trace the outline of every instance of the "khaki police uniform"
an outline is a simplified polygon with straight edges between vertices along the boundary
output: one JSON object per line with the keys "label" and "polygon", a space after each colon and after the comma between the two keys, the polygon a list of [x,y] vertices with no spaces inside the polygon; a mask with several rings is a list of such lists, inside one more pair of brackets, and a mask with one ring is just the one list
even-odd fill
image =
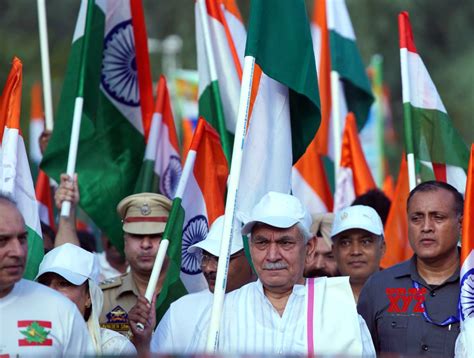
{"label": "khaki police uniform", "polygon": [[129,329],[128,313],[136,303],[139,295],[138,289],[132,277],[131,273],[126,273],[120,276],[103,282],[100,286],[103,292],[104,302],[101,314],[99,320],[101,327],[113,330],[125,335],[128,335]]}
{"label": "khaki police uniform", "polygon": [[[130,234],[141,235],[158,234],[163,233],[165,228],[171,206],[171,201],[162,195],[154,193],[141,193],[128,196],[121,201],[117,207],[117,211],[123,223],[123,231]],[[100,286],[103,292],[104,300],[103,308],[99,320],[101,327],[111,329],[127,336],[131,334],[128,317],[128,313],[136,303],[139,295],[138,288],[132,277],[133,267],[129,266],[131,271],[118,277],[102,282]]]}

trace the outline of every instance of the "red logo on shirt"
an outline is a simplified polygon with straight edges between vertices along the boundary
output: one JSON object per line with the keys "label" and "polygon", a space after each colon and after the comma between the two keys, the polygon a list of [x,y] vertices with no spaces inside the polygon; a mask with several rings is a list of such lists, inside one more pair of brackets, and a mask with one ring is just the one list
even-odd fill
{"label": "red logo on shirt", "polygon": [[424,312],[423,302],[425,301],[426,288],[408,288],[410,289],[402,288],[387,288],[386,293],[389,300],[389,305],[388,312],[395,313],[405,313],[407,312],[411,302],[415,299],[416,303],[413,309],[413,313],[420,313]]}
{"label": "red logo on shirt", "polygon": [[51,329],[52,325],[53,324],[49,321],[25,320],[17,321],[17,328],[24,328],[24,330],[20,330],[20,332],[24,337],[23,339],[19,339],[18,342],[19,346],[52,346],[53,342],[48,336],[51,332],[46,329]]}

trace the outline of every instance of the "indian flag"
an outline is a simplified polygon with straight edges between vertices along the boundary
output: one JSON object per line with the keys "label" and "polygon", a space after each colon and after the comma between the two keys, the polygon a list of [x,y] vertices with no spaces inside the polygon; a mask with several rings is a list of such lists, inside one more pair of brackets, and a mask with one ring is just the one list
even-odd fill
{"label": "indian flag", "polygon": [[334,198],[334,210],[337,211],[351,205],[354,199],[370,190],[376,188],[370,169],[365,158],[364,153],[359,138],[355,116],[352,112],[349,112],[346,118],[346,123],[342,140],[341,155],[341,159],[338,178]]}
{"label": "indian flag", "polygon": [[[314,0],[312,28],[313,44],[317,65],[321,97],[322,117],[321,128],[318,133],[317,139],[319,152],[334,160],[337,149],[334,139],[335,135],[341,138],[344,126],[344,120],[348,111],[354,112],[359,130],[365,125],[373,98],[369,81],[359,52],[357,47],[355,34],[346,5],[344,0]],[[331,71],[338,74],[339,81],[336,88],[332,88],[331,81]],[[339,104],[337,110],[339,118],[335,118],[335,100],[331,95],[336,92]],[[339,120],[335,125],[334,120]]]}
{"label": "indian flag", "polygon": [[460,286],[461,290],[460,297],[460,308],[462,323],[467,319],[474,320],[474,220],[473,222],[474,214],[474,144],[472,144],[471,149],[468,173],[467,178],[463,220],[462,227],[461,252],[460,265],[461,263],[460,280]]}
{"label": "indian flag", "polygon": [[468,148],[453,125],[451,120],[432,80],[423,62],[416,49],[408,13],[403,11],[399,16],[399,33],[404,115],[405,125],[405,138],[409,169],[411,162],[420,161],[421,165],[416,169],[422,181],[434,179],[447,182],[457,188],[460,192],[465,193],[466,172],[469,158]]}
{"label": "indian flag", "polygon": [[144,158],[143,164],[135,188],[135,192],[158,192],[173,200],[182,169],[179,149],[178,138],[176,132],[171,105],[169,92],[167,86],[165,77],[161,75],[158,85],[157,98]]}
{"label": "indian flag", "polygon": [[30,159],[36,166],[40,163],[42,156],[39,144],[39,138],[45,127],[43,107],[42,104],[42,94],[41,87],[39,83],[35,83],[32,87],[31,92],[31,110],[30,115],[29,138],[29,155]]}
{"label": "indian flag", "polygon": [[207,284],[200,269],[200,257],[187,252],[188,247],[204,239],[208,233],[208,229],[217,217],[223,215],[228,169],[227,161],[221,147],[219,135],[204,119],[200,118],[189,150],[163,237],[163,239],[169,239],[168,255],[170,262],[164,284],[157,302],[158,315],[160,319],[172,302],[187,292],[195,292],[206,288]]}
{"label": "indian flag", "polygon": [[51,189],[50,180],[44,171],[40,170],[36,181],[35,188],[35,193],[39,208],[39,215],[40,221],[46,224],[55,230],[54,210],[53,201],[53,194]]}
{"label": "indian flag", "polygon": [[[209,0],[196,0],[195,5],[197,58],[199,75],[199,115],[204,117],[219,132],[224,152],[230,162],[231,143],[235,130],[239,101],[242,73],[242,64],[243,58],[242,43],[245,43],[245,31],[235,1]],[[233,26],[229,27],[228,18]]]}
{"label": "indian flag", "polygon": [[320,109],[316,70],[309,26],[304,1],[261,0],[251,2],[250,16],[246,52],[246,57],[255,59],[250,100],[248,133],[245,140],[237,199],[237,210],[246,213],[269,191],[289,193],[291,189],[291,175],[292,166],[303,154],[314,137],[320,122]]}
{"label": "indian flag", "polygon": [[38,204],[35,197],[35,193],[24,142],[20,129],[20,118],[22,87],[22,62],[15,57],[0,99],[0,192],[10,196],[17,202],[18,207],[24,218],[28,234],[28,257],[24,277],[33,280],[37,273],[38,267],[43,257],[43,245],[41,229],[38,211]]}
{"label": "indian flag", "polygon": [[140,0],[107,1],[103,0],[89,0],[81,3],[66,74],[55,124],[55,128],[42,162],[41,166],[49,175],[58,181],[60,174],[66,171],[66,167],[70,138],[74,105],[78,92],[78,84],[82,82],[84,86],[83,94],[84,102],[76,168],[81,195],[80,205],[88,215],[107,235],[119,250],[123,249],[121,223],[114,210],[120,200],[133,192],[144,156],[146,127],[149,127],[153,111],[153,101],[145,25],[143,21],[143,11]]}

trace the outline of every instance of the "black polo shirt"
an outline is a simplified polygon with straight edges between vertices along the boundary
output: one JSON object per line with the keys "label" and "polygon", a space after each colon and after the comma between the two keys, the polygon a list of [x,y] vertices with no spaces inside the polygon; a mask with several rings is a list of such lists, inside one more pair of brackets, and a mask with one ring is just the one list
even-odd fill
{"label": "black polo shirt", "polygon": [[[459,322],[442,327],[428,322],[422,312],[424,308],[419,305],[422,301],[427,314],[434,322],[441,323],[451,316],[457,317],[457,310],[459,299],[459,269],[447,280],[439,286],[430,286],[419,275],[416,268],[416,259],[414,255],[411,259],[382,271],[378,272],[369,278],[363,288],[358,301],[358,312],[364,318],[371,333],[375,348],[377,352],[390,352],[411,355],[440,355],[450,357],[454,356],[455,342],[460,330]],[[414,285],[414,281],[420,283],[417,289]]]}

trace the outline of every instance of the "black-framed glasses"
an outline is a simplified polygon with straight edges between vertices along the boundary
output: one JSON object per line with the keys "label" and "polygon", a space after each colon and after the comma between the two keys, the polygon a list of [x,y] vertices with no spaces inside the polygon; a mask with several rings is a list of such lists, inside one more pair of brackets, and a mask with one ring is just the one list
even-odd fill
{"label": "black-framed glasses", "polygon": [[[209,253],[205,252],[202,252],[201,257],[201,266],[205,266],[211,263],[212,262],[216,264],[217,266],[218,258],[218,257]],[[245,254],[244,250],[243,249],[239,251],[230,256],[229,262]]]}

